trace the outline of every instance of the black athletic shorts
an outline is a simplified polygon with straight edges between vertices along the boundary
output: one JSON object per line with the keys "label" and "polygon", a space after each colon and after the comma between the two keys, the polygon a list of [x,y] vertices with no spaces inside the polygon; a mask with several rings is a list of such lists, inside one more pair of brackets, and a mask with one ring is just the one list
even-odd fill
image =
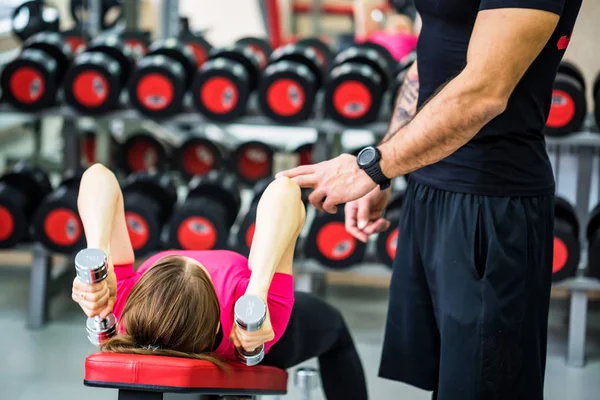
{"label": "black athletic shorts", "polygon": [[401,381],[426,390],[437,390],[439,400],[543,400],[548,315],[553,251],[554,196],[526,197],[492,197],[436,190],[409,180],[399,227],[399,237],[391,282],[389,308],[379,375],[383,378]]}

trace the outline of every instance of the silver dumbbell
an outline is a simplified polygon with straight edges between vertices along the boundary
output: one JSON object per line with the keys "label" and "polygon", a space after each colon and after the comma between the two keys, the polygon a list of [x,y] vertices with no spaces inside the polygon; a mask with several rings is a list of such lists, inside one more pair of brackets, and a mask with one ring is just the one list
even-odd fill
{"label": "silver dumbbell", "polygon": [[294,384],[296,388],[300,390],[302,400],[310,400],[310,392],[318,386],[318,377],[319,373],[316,369],[308,367],[303,367],[296,370],[294,377]]}
{"label": "silver dumbbell", "polygon": [[[235,323],[240,328],[249,331],[255,331],[260,329],[266,318],[267,309],[265,303],[260,297],[253,295],[245,295],[238,299],[234,308]],[[264,359],[264,344],[249,353],[242,348],[236,348],[237,359],[246,365],[251,366],[259,364]]]}
{"label": "silver dumbbell", "polygon": [[[107,256],[102,250],[96,249],[83,249],[76,254],[75,261],[76,272],[79,279],[83,282],[88,284],[92,284],[103,281],[108,276],[108,269]],[[114,314],[109,314],[105,319],[98,317],[88,318],[86,322],[86,330],[89,341],[97,347],[105,340],[115,335],[117,330],[117,323]]]}

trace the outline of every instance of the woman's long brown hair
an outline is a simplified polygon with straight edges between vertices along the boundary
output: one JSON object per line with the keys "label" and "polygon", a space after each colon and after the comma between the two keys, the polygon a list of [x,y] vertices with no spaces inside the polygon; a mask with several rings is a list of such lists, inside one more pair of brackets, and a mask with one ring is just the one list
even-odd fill
{"label": "woman's long brown hair", "polygon": [[127,333],[117,335],[103,343],[101,347],[102,351],[110,352],[181,357],[210,361],[223,369],[225,364],[211,351],[215,348],[216,333],[219,326],[220,306],[214,287],[208,275],[200,266],[190,263],[183,257],[174,255],[162,258],[144,273],[131,292],[127,300],[119,323],[123,324]]}

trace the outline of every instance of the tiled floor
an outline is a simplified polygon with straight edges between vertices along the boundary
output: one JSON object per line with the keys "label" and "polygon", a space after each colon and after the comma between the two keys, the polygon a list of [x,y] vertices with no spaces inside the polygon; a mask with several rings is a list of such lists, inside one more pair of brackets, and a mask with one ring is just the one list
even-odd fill
{"label": "tiled floor", "polygon": [[[0,336],[4,347],[2,361],[0,365],[0,400],[66,399],[116,399],[115,391],[87,388],[82,385],[83,362],[87,354],[95,350],[85,338],[84,318],[75,305],[71,303],[68,289],[54,301],[51,308],[53,320],[46,328],[36,331],[26,330],[25,324],[28,290],[28,270],[0,267]],[[395,399],[422,400],[429,399],[429,394],[402,384],[383,380],[377,377],[377,372],[381,348],[382,329],[385,318],[387,293],[379,291],[362,289],[330,288],[327,299],[342,310],[354,334],[366,370],[371,399]],[[546,381],[546,400],[598,400],[600,396],[600,315],[597,311],[591,310],[589,322],[588,362],[584,369],[566,367],[564,361],[566,332],[564,324],[564,304],[557,304],[553,309],[550,325],[550,340]],[[290,382],[290,390],[285,399],[300,399],[299,395]],[[319,390],[314,390],[313,399],[325,399]],[[190,397],[176,396],[168,398],[181,399]]]}

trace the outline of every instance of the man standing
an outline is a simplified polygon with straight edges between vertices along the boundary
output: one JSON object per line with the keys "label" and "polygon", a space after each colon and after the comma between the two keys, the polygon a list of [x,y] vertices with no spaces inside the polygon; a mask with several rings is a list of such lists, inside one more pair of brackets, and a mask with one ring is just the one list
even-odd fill
{"label": "man standing", "polygon": [[554,76],[569,41],[582,0],[415,0],[423,24],[417,50],[418,58],[405,79],[388,135],[378,147],[365,147],[356,158],[346,154],[318,164],[300,167],[281,173],[314,190],[308,199],[316,208],[335,213],[337,205],[345,204],[347,230],[364,242],[368,235],[388,228],[383,213],[389,198],[389,179],[410,173],[400,225],[400,233],[390,290],[390,302],[379,376],[400,381],[434,392],[439,400],[539,400],[543,399],[548,313],[553,249],[554,181],[542,131],[549,112]]}

